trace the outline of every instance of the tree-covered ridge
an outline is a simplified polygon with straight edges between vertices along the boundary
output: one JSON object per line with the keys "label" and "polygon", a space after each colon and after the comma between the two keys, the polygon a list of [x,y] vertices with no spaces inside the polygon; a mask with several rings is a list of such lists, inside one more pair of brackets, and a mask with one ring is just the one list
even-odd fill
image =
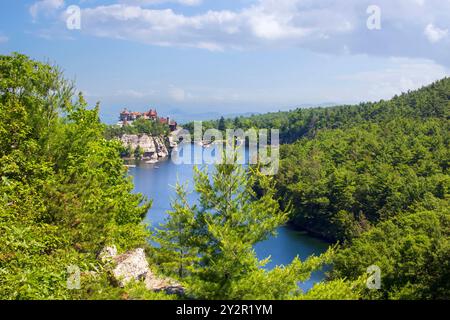
{"label": "tree-covered ridge", "polygon": [[450,297],[450,285],[448,269],[450,246],[449,222],[450,158],[450,124],[449,120],[450,100],[450,79],[445,79],[423,89],[396,97],[390,101],[369,105],[372,110],[370,118],[357,116],[368,113],[364,106],[355,118],[339,128],[315,130],[313,135],[305,136],[293,144],[282,146],[280,172],[276,178],[278,191],[283,203],[291,203],[293,210],[291,221],[298,226],[332,241],[340,240],[344,245],[335,259],[332,275],[337,278],[357,279],[371,265],[376,265],[382,269],[382,290],[366,293],[369,298],[441,299]]}
{"label": "tree-covered ridge", "polygon": [[365,124],[344,130],[338,129],[321,131],[312,139],[303,139],[291,145],[283,146],[281,154],[281,165],[277,180],[280,195],[284,196],[284,201],[291,201],[294,208],[293,221],[300,226],[331,240],[348,240],[368,229],[379,221],[388,219],[422,201],[428,196],[444,199],[448,194],[450,182],[449,170],[449,121],[440,119],[431,119],[420,122],[412,119],[398,119],[379,124]]}
{"label": "tree-covered ridge", "polygon": [[365,272],[368,265],[376,265],[381,269],[382,283],[381,290],[366,292],[366,297],[373,299],[450,299],[450,220],[449,201],[442,201],[430,198],[412,210],[398,214],[395,218],[384,221],[360,237],[355,239],[351,245],[338,252],[334,259],[334,267],[332,273],[332,278],[338,278],[356,279]]}
{"label": "tree-covered ridge", "polygon": [[[450,78],[445,78],[430,85],[417,90],[401,94],[388,101],[359,103],[359,105],[348,105],[329,107],[307,108],[301,108],[289,111],[270,113],[248,117],[237,117],[233,119],[223,119],[203,122],[204,129],[215,128],[220,130],[237,128],[248,129],[252,128],[269,129],[280,129],[280,139],[282,143],[291,143],[303,137],[313,137],[318,130],[327,129],[347,128],[365,122],[383,122],[396,117],[405,117],[419,119],[432,117],[445,118],[450,118],[449,104]],[[193,130],[193,122],[183,126],[188,129]]]}
{"label": "tree-covered ridge", "polygon": [[363,297],[389,299],[435,299],[450,298],[449,262],[450,258],[449,207],[450,171],[450,78],[445,78],[421,89],[405,93],[390,100],[349,106],[304,109],[231,119],[222,119],[205,123],[207,128],[229,129],[238,128],[271,128],[280,129],[281,142],[288,143],[281,147],[281,159],[280,170],[276,178],[276,189],[283,207],[292,207],[290,220],[293,224],[314,234],[332,241],[341,241],[342,247],[333,260],[334,266],[331,275],[333,279],[357,279],[362,276],[370,265],[377,265],[382,271],[382,290],[365,292]]}

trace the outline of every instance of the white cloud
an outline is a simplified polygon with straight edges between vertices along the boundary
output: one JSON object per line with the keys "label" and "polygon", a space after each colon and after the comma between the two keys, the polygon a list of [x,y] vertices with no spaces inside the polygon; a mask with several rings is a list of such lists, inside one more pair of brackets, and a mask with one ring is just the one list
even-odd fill
{"label": "white cloud", "polygon": [[29,7],[29,11],[33,19],[36,19],[41,13],[48,14],[52,13],[63,7],[64,7],[64,0],[39,0],[41,1],[37,1]]}
{"label": "white cloud", "polygon": [[427,25],[424,32],[426,36],[431,43],[436,43],[447,37],[448,33],[448,29],[441,29],[437,27],[430,23],[430,24]]}
{"label": "white cloud", "polygon": [[[341,94],[340,99],[343,100],[370,100],[389,99],[395,95],[410,90],[414,90],[450,75],[449,69],[430,60],[422,59],[394,58],[389,58],[389,67],[382,69],[356,73],[339,77],[337,80],[342,81],[347,87],[352,88],[352,92],[344,92],[338,93],[333,97],[336,98]],[[355,97],[356,86],[360,86],[359,93],[361,97]]]}
{"label": "white cloud", "polygon": [[5,36],[1,35],[0,36],[0,43],[5,43],[9,41],[9,38]]}
{"label": "white cloud", "polygon": [[[99,36],[133,40],[155,45],[195,47],[215,51],[227,48],[243,48],[260,45],[266,42],[289,41],[300,41],[309,37],[314,38],[325,38],[325,34],[347,33],[353,29],[354,23],[345,18],[342,13],[322,10],[299,11],[298,7],[302,2],[298,0],[261,0],[256,4],[239,11],[222,10],[218,11],[211,10],[201,14],[190,16],[177,13],[170,9],[150,9],[135,5],[117,4],[84,9],[82,13],[84,28],[87,32]],[[325,16],[326,21],[319,20]]]}
{"label": "white cloud", "polygon": [[[277,47],[282,46],[301,47],[318,52],[337,54],[364,54],[384,56],[400,56],[432,59],[450,66],[450,41],[442,41],[450,27],[450,1],[434,0],[378,0],[377,4],[381,10],[382,30],[371,31],[367,29],[366,22],[369,16],[366,11],[368,6],[373,4],[373,0],[253,0],[243,9],[202,11],[201,6],[195,11],[200,13],[188,15],[179,10],[175,11],[169,8],[175,3],[186,5],[199,5],[203,2],[199,0],[113,0],[111,4],[95,6],[85,6],[82,11],[83,33],[96,36],[135,41],[152,45],[165,46],[192,47],[215,51],[261,47]],[[63,0],[45,0],[35,3],[30,10],[34,16],[44,8],[61,8]],[[433,50],[430,50],[430,41],[434,43]],[[157,4],[161,6],[151,7]]]}

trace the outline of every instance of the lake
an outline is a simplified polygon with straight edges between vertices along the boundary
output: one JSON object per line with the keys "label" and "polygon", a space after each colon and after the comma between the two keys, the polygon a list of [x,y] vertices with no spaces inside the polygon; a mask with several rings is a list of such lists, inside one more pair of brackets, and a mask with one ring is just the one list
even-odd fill
{"label": "lake", "polygon": [[[174,188],[178,180],[181,183],[188,183],[188,187],[191,191],[193,187],[193,165],[189,165],[185,164],[179,165],[174,164],[171,160],[167,160],[154,164],[147,164],[143,162],[138,163],[136,167],[129,169],[129,173],[133,178],[135,187],[134,191],[142,194],[153,200],[153,204],[147,216],[146,222],[155,227],[159,226],[167,216],[166,212],[171,209],[170,204],[171,200],[176,196]],[[276,236],[255,245],[255,250],[259,259],[263,259],[271,255],[271,262],[265,267],[270,269],[278,265],[285,265],[290,263],[297,255],[303,260],[313,254],[318,255],[326,251],[329,245],[325,242],[293,229],[288,226],[283,226],[278,229]],[[314,283],[318,282],[324,279],[324,272],[320,271],[313,274],[311,278],[306,282],[299,285],[304,290],[310,289]],[[195,202],[196,198],[196,194],[191,194],[189,201]]]}

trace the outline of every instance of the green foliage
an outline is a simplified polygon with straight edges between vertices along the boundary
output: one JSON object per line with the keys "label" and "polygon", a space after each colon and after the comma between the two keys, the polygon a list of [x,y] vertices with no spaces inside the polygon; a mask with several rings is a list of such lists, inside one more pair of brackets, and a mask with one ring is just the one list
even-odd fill
{"label": "green foliage", "polygon": [[167,136],[170,132],[168,124],[162,123],[159,121],[148,120],[141,118],[134,121],[132,125],[128,125],[122,126],[114,125],[106,126],[105,133],[105,137],[109,140],[119,137],[123,136],[125,134],[136,134],[138,135],[145,134],[153,136]]}
{"label": "green foliage", "polygon": [[148,234],[142,220],[150,206],[141,195],[132,194],[133,186],[119,155],[121,147],[118,142],[104,140],[104,128],[98,118],[98,108],[88,109],[81,93],[76,101],[72,96],[72,85],[64,80],[57,68],[31,60],[25,56],[16,54],[9,56],[0,56],[0,114],[3,120],[0,126],[0,234],[0,299],[65,299],[94,297],[87,286],[79,290],[68,290],[66,285],[68,265],[79,265],[83,275],[93,271],[97,273],[105,295],[96,293],[94,298],[108,298],[108,292],[118,291],[106,281],[107,275],[99,267],[96,257],[102,247],[109,244],[116,244],[121,251],[145,244]]}
{"label": "green foliage", "polygon": [[187,193],[185,187],[177,183],[176,189],[177,197],[172,204],[172,210],[168,212],[169,217],[166,222],[157,232],[153,240],[160,245],[155,260],[166,274],[177,277],[181,279],[185,278],[192,270],[193,263],[198,262],[198,257],[199,251],[197,247],[197,237],[194,231],[197,225],[195,208],[190,205],[187,199]]}
{"label": "green foliage", "polygon": [[350,282],[339,279],[315,284],[313,288],[304,295],[300,297],[300,300],[356,300],[360,299],[364,291],[364,285],[365,283],[364,278],[359,278],[354,281]]}
{"label": "green foliage", "polygon": [[[291,222],[311,233],[333,241],[342,241],[344,250],[338,251],[332,276],[334,280],[317,286],[308,295],[314,298],[316,293],[325,298],[330,291],[341,291],[344,297],[352,298],[353,290],[347,295],[345,290],[338,289],[340,279],[346,278],[355,281],[365,274],[368,266],[375,264],[382,268],[383,285],[380,291],[361,290],[365,298],[404,299],[449,299],[449,249],[448,216],[450,180],[449,172],[450,154],[450,79],[446,78],[418,90],[405,93],[390,100],[349,106],[303,109],[225,120],[224,127],[280,129],[282,142],[291,144],[282,146],[280,171],[276,178],[277,195],[281,198],[282,208],[288,205],[292,206]],[[204,122],[205,129],[216,127],[220,121]]]}
{"label": "green foliage", "polygon": [[428,204],[429,208],[418,208],[412,213],[402,213],[398,217],[381,223],[377,226],[353,241],[352,245],[337,254],[334,261],[333,278],[347,277],[353,279],[358,277],[365,272],[365,268],[371,265],[377,265],[381,270],[382,286],[380,291],[365,292],[367,298],[399,299],[450,299],[450,214],[448,201],[442,203]]}
{"label": "green foliage", "polygon": [[332,240],[348,240],[360,234],[379,221],[388,219],[405,210],[424,199],[427,193],[443,199],[448,192],[450,181],[448,174],[449,144],[449,124],[447,120],[431,119],[418,123],[414,120],[406,119],[398,119],[381,124],[359,125],[346,130],[329,130],[318,132],[314,139],[303,139],[294,144],[283,147],[281,153],[282,159],[277,180],[279,191],[295,208],[292,219],[299,226]]}
{"label": "green foliage", "polygon": [[[272,128],[280,130],[280,142],[285,143],[291,143],[305,137],[309,138],[314,137],[317,132],[326,129],[346,129],[362,123],[379,123],[398,118],[412,118],[418,120],[429,118],[449,119],[450,115],[449,95],[450,89],[450,78],[445,78],[417,91],[409,91],[388,101],[381,100],[375,103],[367,102],[356,105],[347,105],[328,107],[300,108],[290,111],[276,112],[233,119],[224,119],[225,128],[258,129],[268,129]],[[220,120],[203,121],[204,130],[218,127]],[[186,123],[183,127],[193,132],[193,123]]]}

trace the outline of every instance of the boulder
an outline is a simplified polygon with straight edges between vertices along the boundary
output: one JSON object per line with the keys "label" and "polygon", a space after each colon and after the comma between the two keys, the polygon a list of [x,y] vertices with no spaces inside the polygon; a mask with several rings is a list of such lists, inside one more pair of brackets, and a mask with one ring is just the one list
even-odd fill
{"label": "boulder", "polygon": [[146,259],[144,249],[140,248],[114,257],[114,261],[116,264],[115,268],[112,271],[114,277],[118,282],[119,286],[123,287],[128,283],[133,280],[140,281],[138,280],[144,279],[148,272],[150,271],[148,263]]}

